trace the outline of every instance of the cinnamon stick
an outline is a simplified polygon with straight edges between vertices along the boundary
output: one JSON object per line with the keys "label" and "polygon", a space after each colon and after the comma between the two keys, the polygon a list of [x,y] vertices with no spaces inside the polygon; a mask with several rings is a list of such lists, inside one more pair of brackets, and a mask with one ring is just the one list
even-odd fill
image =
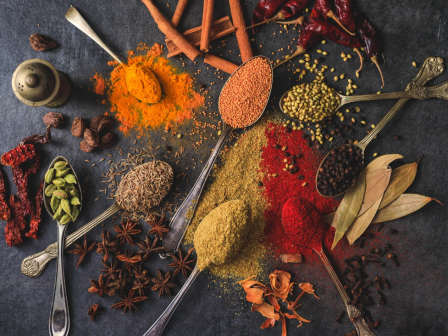
{"label": "cinnamon stick", "polygon": [[177,5],[173,16],[171,22],[173,26],[173,27],[177,28],[177,27],[184,12],[186,7],[189,0],[179,0]]}
{"label": "cinnamon stick", "polygon": [[235,64],[221,58],[213,55],[209,53],[207,53],[204,59],[204,63],[211,65],[211,66],[216,68],[227,73],[232,74],[238,67],[239,66]]}
{"label": "cinnamon stick", "polygon": [[244,62],[253,57],[253,53],[247,31],[245,29],[246,25],[245,24],[243,13],[241,5],[240,0],[229,0],[230,8],[234,25],[236,29],[236,35],[241,57],[243,62]]}
{"label": "cinnamon stick", "polygon": [[[227,16],[213,22],[211,34],[211,41],[215,40],[227,35],[235,32],[236,30],[233,26],[229,16]],[[182,35],[192,44],[196,46],[200,45],[201,38],[202,26],[199,26],[186,31]],[[166,44],[168,52],[168,58],[177,55],[181,54],[183,52],[170,40],[166,40]]]}
{"label": "cinnamon stick", "polygon": [[204,0],[203,14],[202,21],[202,32],[201,37],[200,50],[204,52],[208,52],[209,50],[211,30],[213,21],[214,0]]}
{"label": "cinnamon stick", "polygon": [[164,33],[166,37],[175,43],[178,48],[192,61],[197,57],[202,57],[202,53],[197,49],[183,36],[179,33],[176,29],[163,15],[153,3],[152,0],[142,0],[150,12],[154,20],[157,24],[160,31]]}

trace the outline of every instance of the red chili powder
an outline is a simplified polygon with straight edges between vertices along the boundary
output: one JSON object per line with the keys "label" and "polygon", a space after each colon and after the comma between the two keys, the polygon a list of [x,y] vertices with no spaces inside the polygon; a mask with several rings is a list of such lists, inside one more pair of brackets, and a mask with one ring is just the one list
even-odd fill
{"label": "red chili powder", "polygon": [[106,87],[106,85],[104,77],[100,74],[96,72],[94,76],[91,79],[94,85],[94,92],[98,95],[104,95]]}
{"label": "red chili powder", "polygon": [[[263,182],[264,186],[264,194],[270,205],[265,212],[265,234],[264,245],[275,255],[300,252],[308,261],[317,260],[318,256],[312,249],[292,244],[285,232],[282,225],[282,208],[288,199],[296,197],[308,200],[322,214],[331,213],[340,201],[330,198],[324,198],[317,193],[315,186],[316,171],[323,156],[307,145],[307,141],[303,137],[301,131],[286,132],[283,126],[276,124],[269,124],[266,129],[267,145],[263,150],[261,168],[265,175]],[[346,257],[354,253],[344,238],[332,252],[331,247],[335,230],[326,223],[323,244],[325,251],[334,256]],[[285,152],[296,156],[300,154],[301,158],[296,158],[297,172],[293,174],[283,170],[284,166]],[[272,174],[278,174],[275,178]],[[303,179],[298,178],[303,175]]]}

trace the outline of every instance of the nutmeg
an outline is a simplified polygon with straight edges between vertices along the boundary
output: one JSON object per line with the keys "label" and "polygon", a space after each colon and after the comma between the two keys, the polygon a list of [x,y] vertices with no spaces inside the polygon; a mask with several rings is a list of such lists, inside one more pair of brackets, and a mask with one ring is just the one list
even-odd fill
{"label": "nutmeg", "polygon": [[86,126],[85,122],[82,118],[78,117],[76,117],[73,122],[72,124],[71,131],[72,135],[76,137],[82,137],[86,128]]}
{"label": "nutmeg", "polygon": [[63,126],[63,118],[62,114],[54,112],[49,112],[43,117],[43,121],[44,123],[47,127],[60,128]]}
{"label": "nutmeg", "polygon": [[106,131],[107,130],[103,128],[106,127],[110,127],[112,124],[114,120],[112,117],[105,115],[99,115],[91,120],[89,128],[98,131],[100,134],[100,126],[103,122],[102,131]]}
{"label": "nutmeg", "polygon": [[37,51],[43,51],[55,48],[59,46],[59,44],[49,36],[41,34],[32,34],[30,37],[30,44],[33,49]]}
{"label": "nutmeg", "polygon": [[101,139],[99,147],[103,149],[105,149],[109,148],[114,145],[116,140],[115,137],[114,133],[110,132],[108,132],[108,133],[101,137]]}
{"label": "nutmeg", "polygon": [[81,141],[80,145],[80,149],[85,152],[89,153],[93,151],[94,150],[94,146],[93,148],[86,140],[82,140],[84,141]]}
{"label": "nutmeg", "polygon": [[100,135],[104,134],[104,133],[108,132],[114,121],[114,119],[108,116],[104,116],[104,117],[100,122],[96,130],[97,130]]}
{"label": "nutmeg", "polygon": [[97,131],[92,129],[86,129],[84,132],[84,138],[87,142],[87,143],[93,147],[97,147],[99,145],[100,139],[100,138]]}

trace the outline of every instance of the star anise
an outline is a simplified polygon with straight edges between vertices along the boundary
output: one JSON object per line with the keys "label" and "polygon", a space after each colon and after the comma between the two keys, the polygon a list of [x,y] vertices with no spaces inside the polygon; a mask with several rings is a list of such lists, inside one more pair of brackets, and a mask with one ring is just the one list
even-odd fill
{"label": "star anise", "polygon": [[175,268],[174,272],[173,273],[173,279],[180,271],[186,277],[184,278],[188,278],[188,270],[192,271],[192,269],[188,264],[194,263],[196,260],[194,259],[188,260],[194,248],[191,248],[185,256],[184,258],[182,255],[182,251],[179,249],[178,259],[172,254],[170,254],[174,261],[174,262],[166,266],[167,267],[171,267]]}
{"label": "star anise", "polygon": [[137,244],[140,248],[140,250],[136,252],[138,253],[136,254],[142,255],[142,262],[144,262],[148,261],[152,254],[164,250],[164,247],[156,247],[159,241],[159,239],[155,238],[151,244],[150,236],[146,236],[146,237],[145,241],[139,242],[137,242]]}
{"label": "star anise", "polygon": [[135,244],[132,237],[130,236],[138,234],[142,231],[138,229],[134,229],[134,228],[138,223],[129,220],[127,223],[124,223],[120,225],[114,225],[114,229],[117,233],[117,239],[118,239],[123,243],[126,241],[133,246],[135,245]]}
{"label": "star anise", "polygon": [[136,309],[137,309],[134,304],[134,303],[145,300],[148,298],[146,296],[134,297],[134,291],[135,290],[131,289],[127,297],[121,297],[122,301],[115,304],[110,307],[111,308],[120,308],[124,307],[124,314],[128,308],[132,315],[133,314],[132,309],[132,307]]}
{"label": "star anise", "polygon": [[100,269],[101,272],[105,272],[107,273],[103,276],[108,278],[115,279],[116,278],[116,274],[117,274],[125,269],[117,269],[119,260],[117,259],[112,259],[110,265],[106,262],[103,260],[101,260],[102,264],[104,265],[105,269]]}
{"label": "star anise", "polygon": [[102,254],[104,254],[103,259],[104,261],[108,261],[110,253],[115,253],[119,252],[121,246],[117,240],[113,239],[113,238],[109,230],[105,231],[103,231],[101,235],[102,241],[101,243],[97,243],[97,253]]}
{"label": "star anise", "polygon": [[156,237],[158,237],[162,240],[165,236],[170,230],[169,228],[165,227],[164,222],[165,222],[165,218],[160,216],[158,220],[157,217],[159,216],[155,216],[153,217],[155,218],[147,223],[151,226],[151,230],[148,231],[148,234],[152,234],[154,233]]}
{"label": "star anise", "polygon": [[95,315],[99,313],[99,305],[95,303],[95,304],[92,305],[89,309],[87,313],[90,317],[92,322],[93,320],[94,322]]}
{"label": "star anise", "polygon": [[158,290],[159,292],[159,297],[161,297],[164,293],[165,291],[168,295],[172,295],[169,288],[173,288],[177,286],[177,284],[173,282],[169,281],[172,280],[170,271],[165,274],[165,277],[159,269],[158,272],[157,278],[152,278],[151,280],[154,284],[151,290],[155,291]]}
{"label": "star anise", "polygon": [[101,297],[105,294],[108,294],[109,290],[105,281],[104,282],[103,274],[100,274],[99,279],[98,281],[97,281],[90,279],[90,281],[92,285],[88,290],[90,293],[97,294]]}
{"label": "star anise", "polygon": [[131,266],[136,263],[140,261],[142,259],[140,255],[134,255],[134,252],[132,251],[128,251],[124,250],[126,251],[122,254],[115,255],[119,260],[124,262],[127,269],[130,274],[131,272]]}
{"label": "star anise", "polygon": [[71,250],[67,251],[68,253],[77,254],[79,255],[78,260],[76,266],[76,268],[83,262],[88,252],[92,250],[96,245],[97,243],[95,242],[93,243],[89,246],[87,246],[86,236],[84,236],[84,241],[83,245],[78,244],[74,243],[74,245],[78,248]]}
{"label": "star anise", "polygon": [[134,285],[132,289],[137,290],[138,290],[140,295],[144,295],[144,291],[143,290],[144,288],[148,288],[148,286],[146,286],[150,281],[147,270],[142,270],[141,266],[137,269],[139,270],[134,270],[134,276],[136,280],[134,281]]}
{"label": "star anise", "polygon": [[123,290],[126,286],[132,277],[133,276],[124,272],[120,272],[118,276],[107,284],[110,289],[108,295],[112,297],[115,293],[119,292],[121,296]]}

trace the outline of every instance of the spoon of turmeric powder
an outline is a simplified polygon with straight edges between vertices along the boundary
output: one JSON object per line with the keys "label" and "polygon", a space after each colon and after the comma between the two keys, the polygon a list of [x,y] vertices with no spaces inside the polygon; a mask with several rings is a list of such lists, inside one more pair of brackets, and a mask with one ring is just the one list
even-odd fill
{"label": "spoon of turmeric powder", "polygon": [[144,67],[134,64],[130,66],[126,65],[119,57],[112,52],[98,36],[80,14],[75,7],[70,7],[66,12],[65,16],[68,21],[83,32],[93,40],[100,46],[119,63],[126,69],[126,82],[128,90],[134,97],[141,101],[152,104],[158,103],[160,100],[162,95],[162,91],[160,83],[155,75],[148,67]]}

